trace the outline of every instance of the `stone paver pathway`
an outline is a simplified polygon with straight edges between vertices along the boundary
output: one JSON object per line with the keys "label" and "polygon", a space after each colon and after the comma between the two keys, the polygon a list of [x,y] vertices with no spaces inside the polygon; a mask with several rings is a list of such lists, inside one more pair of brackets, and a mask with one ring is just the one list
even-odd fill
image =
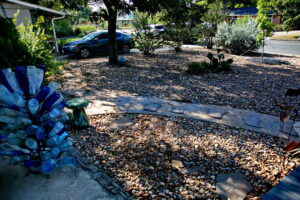
{"label": "stone paver pathway", "polygon": [[[113,113],[131,113],[150,114],[166,116],[170,116],[190,118],[202,120],[250,130],[274,136],[287,138],[287,134],[280,131],[280,122],[278,117],[246,110],[234,109],[234,108],[218,106],[189,103],[184,103],[175,101],[165,100],[159,98],[151,97],[123,96],[118,96],[117,94],[109,92],[93,91],[86,92],[84,91],[78,91],[72,94],[73,96],[86,98],[91,102],[87,109],[87,113],[91,115]],[[287,133],[291,127],[291,121],[288,121],[284,126],[284,129]],[[292,134],[296,136],[292,138],[298,140],[296,129],[295,128]]]}

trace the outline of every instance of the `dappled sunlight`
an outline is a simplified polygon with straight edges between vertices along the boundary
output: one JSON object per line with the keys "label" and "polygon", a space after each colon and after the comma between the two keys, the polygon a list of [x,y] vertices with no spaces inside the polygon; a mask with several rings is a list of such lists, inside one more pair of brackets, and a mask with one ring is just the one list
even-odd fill
{"label": "dappled sunlight", "polygon": [[[206,56],[209,50],[202,48],[197,48],[193,49],[186,49],[182,52],[178,53],[171,51],[165,51],[157,53],[152,56],[143,56],[139,54],[128,54],[124,56],[128,62],[125,66],[111,66],[107,64],[107,58],[102,57],[85,60],[81,60],[70,62],[65,69],[69,76],[77,77],[81,82],[77,82],[70,77],[66,77],[62,84],[63,91],[71,92],[80,89],[103,91],[107,90],[118,94],[140,96],[151,96],[175,100],[187,100],[197,103],[218,105],[251,110],[263,113],[275,115],[279,115],[279,109],[274,107],[274,99],[281,99],[287,89],[293,87],[295,88],[300,87],[300,66],[294,65],[273,65],[253,63],[246,57],[225,54],[225,58],[229,58],[233,57],[234,61],[233,66],[233,71],[228,73],[209,74],[198,76],[190,75],[186,72],[188,63],[195,62],[208,61]],[[300,60],[300,58],[284,58],[291,60]],[[290,103],[295,103],[296,99],[290,99]]]}
{"label": "dappled sunlight", "polygon": [[109,172],[114,177],[132,194],[138,199],[171,199],[190,199],[194,197],[200,197],[206,199],[214,199],[216,194],[215,179],[218,174],[240,171],[250,182],[254,189],[247,197],[253,200],[266,192],[292,170],[295,166],[300,164],[300,159],[288,157],[282,148],[285,140],[278,138],[267,136],[254,132],[191,119],[160,117],[148,115],[124,115],[133,119],[132,125],[114,132],[108,128],[112,120],[124,116],[118,114],[108,115],[90,116],[92,127],[85,131],[71,131],[75,140],[75,147],[95,164]]}

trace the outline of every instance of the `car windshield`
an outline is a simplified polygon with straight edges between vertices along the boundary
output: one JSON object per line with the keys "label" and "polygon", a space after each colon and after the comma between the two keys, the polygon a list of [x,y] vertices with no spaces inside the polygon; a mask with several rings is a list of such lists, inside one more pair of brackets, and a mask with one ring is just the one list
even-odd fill
{"label": "car windshield", "polygon": [[82,40],[86,40],[85,41],[94,39],[98,34],[99,36],[99,33],[95,32],[93,33],[91,33],[83,37]]}
{"label": "car windshield", "polygon": [[155,29],[162,30],[160,29],[164,29],[164,26],[155,26]]}

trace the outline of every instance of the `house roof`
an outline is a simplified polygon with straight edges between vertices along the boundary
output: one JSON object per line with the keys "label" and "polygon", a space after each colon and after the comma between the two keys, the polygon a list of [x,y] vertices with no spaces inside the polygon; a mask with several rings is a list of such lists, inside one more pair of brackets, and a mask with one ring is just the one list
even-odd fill
{"label": "house roof", "polygon": [[29,8],[30,9],[37,9],[41,10],[55,14],[59,15],[63,15],[64,17],[65,13],[63,12],[52,9],[37,5],[29,3],[23,1],[15,0],[7,0],[7,2],[8,2],[24,6]]}
{"label": "house roof", "polygon": [[[231,16],[241,16],[250,15],[254,16],[257,15],[258,9],[254,7],[245,7],[243,8],[234,8],[230,11],[228,15]],[[270,10],[267,14],[270,15],[274,15],[274,12]]]}

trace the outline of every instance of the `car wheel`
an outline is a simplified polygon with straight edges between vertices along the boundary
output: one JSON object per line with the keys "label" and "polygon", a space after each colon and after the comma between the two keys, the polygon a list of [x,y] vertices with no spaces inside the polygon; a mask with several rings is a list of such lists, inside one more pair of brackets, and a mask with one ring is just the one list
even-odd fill
{"label": "car wheel", "polygon": [[85,48],[81,49],[79,52],[79,56],[82,58],[86,58],[90,57],[91,53],[89,49]]}
{"label": "car wheel", "polygon": [[122,49],[122,53],[125,53],[126,54],[130,52],[130,46],[128,45],[123,45]]}

